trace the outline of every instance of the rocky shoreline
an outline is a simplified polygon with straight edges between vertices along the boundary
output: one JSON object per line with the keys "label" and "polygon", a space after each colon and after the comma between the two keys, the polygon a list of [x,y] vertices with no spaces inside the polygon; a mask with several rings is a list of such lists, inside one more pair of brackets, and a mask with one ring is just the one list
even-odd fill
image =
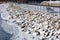
{"label": "rocky shoreline", "polygon": [[[12,4],[9,4],[8,8],[6,8],[6,12],[8,13],[5,13],[4,18],[1,19],[3,19],[7,22],[11,24],[12,25],[11,23],[15,24],[22,29],[21,30],[21,31],[26,33],[27,34],[33,35],[32,39],[33,37],[33,40],[34,40],[35,37],[39,38],[36,40],[59,40],[60,38],[60,15],[56,14],[51,13],[53,14],[47,12],[47,13],[39,11],[39,10],[28,9],[28,6],[26,9],[23,7],[20,6],[22,5],[18,6],[14,3],[10,3]],[[3,17],[3,13],[1,16]]]}

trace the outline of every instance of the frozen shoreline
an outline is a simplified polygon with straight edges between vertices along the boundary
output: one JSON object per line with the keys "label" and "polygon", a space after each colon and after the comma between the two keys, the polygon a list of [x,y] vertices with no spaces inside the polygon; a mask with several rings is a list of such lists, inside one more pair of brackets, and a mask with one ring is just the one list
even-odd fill
{"label": "frozen shoreline", "polygon": [[[13,26],[10,26],[6,23],[3,21],[1,25],[3,26],[3,28],[7,32],[11,34],[14,34],[14,36],[11,38],[11,40],[20,40],[21,39],[21,40],[24,40],[25,39],[26,40],[26,38],[27,38],[27,40],[40,40],[40,39],[36,38],[35,39],[32,39],[33,36],[31,35],[26,34],[20,31],[20,28],[14,25]],[[36,9],[36,10],[44,11],[47,12],[46,7],[45,8],[42,8],[39,6],[37,7],[37,6],[33,6],[33,5],[27,5],[26,4],[24,5],[24,4],[21,4],[21,6],[22,8],[33,9],[34,10]],[[6,13],[4,16],[6,16],[7,19]],[[1,16],[4,19],[4,17],[3,16]],[[2,10],[5,10],[2,8]],[[5,25],[5,28],[4,28],[4,25]],[[17,27],[17,30],[16,30],[16,27]],[[52,32],[53,30],[51,30]],[[26,6],[28,6],[26,7]],[[3,15],[3,14],[1,13]],[[6,5],[5,5],[6,6]],[[3,6],[2,6],[3,7]],[[28,7],[28,8],[27,7]],[[41,9],[40,9],[41,8]],[[57,8],[58,9],[58,8]],[[4,12],[5,13],[5,12]],[[12,24],[11,24],[12,25]],[[13,27],[13,28],[12,27]],[[12,29],[11,28],[12,28]],[[42,29],[43,29],[43,28]],[[54,29],[55,30],[55,29]],[[50,31],[50,30],[49,30]],[[20,35],[20,36],[19,36]],[[43,35],[42,35],[43,36]],[[27,38],[28,37],[28,38]],[[49,40],[50,40],[50,39]]]}

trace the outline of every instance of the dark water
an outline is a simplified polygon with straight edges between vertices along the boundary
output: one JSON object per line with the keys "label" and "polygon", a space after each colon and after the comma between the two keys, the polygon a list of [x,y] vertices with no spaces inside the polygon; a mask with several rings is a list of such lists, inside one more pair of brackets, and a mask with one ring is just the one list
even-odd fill
{"label": "dark water", "polygon": [[[28,0],[28,2],[31,1],[31,2],[35,2],[40,3],[44,1],[49,1],[51,0]],[[56,1],[57,0],[53,0],[51,1]]]}
{"label": "dark water", "polygon": [[12,34],[8,34],[10,33],[5,32],[1,26],[2,22],[1,15],[0,16],[0,40],[10,40],[10,39],[12,36]]}

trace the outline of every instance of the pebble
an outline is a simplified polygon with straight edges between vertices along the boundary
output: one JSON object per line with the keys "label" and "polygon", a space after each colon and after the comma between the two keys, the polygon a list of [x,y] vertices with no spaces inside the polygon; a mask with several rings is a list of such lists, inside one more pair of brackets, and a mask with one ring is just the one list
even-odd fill
{"label": "pebble", "polygon": [[44,38],[40,39],[43,40],[47,40]]}
{"label": "pebble", "polygon": [[55,37],[58,38],[58,36]]}

